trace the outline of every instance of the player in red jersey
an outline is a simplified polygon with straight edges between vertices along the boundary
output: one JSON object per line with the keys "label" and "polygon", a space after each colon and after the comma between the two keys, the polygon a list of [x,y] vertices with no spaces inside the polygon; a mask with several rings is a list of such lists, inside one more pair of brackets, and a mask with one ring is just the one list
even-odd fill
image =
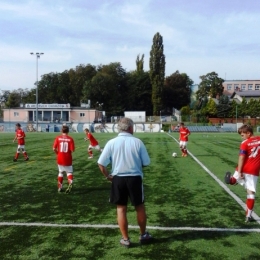
{"label": "player in red jersey", "polygon": [[243,140],[240,146],[239,156],[238,160],[238,164],[235,170],[235,172],[232,177],[230,172],[227,172],[225,176],[225,182],[232,185],[239,184],[243,186],[247,190],[246,211],[246,218],[245,222],[250,222],[252,219],[251,215],[252,213],[255,201],[255,196],[257,183],[260,169],[260,136],[254,136],[253,132],[253,128],[249,125],[242,125],[238,130],[238,132],[241,136]]}
{"label": "player in red jersey", "polygon": [[179,132],[179,145],[182,152],[182,155],[183,157],[187,157],[187,149],[188,137],[190,134],[190,133],[189,129],[185,127],[184,123],[180,123]]}
{"label": "player in red jersey", "polygon": [[63,178],[63,172],[66,172],[67,176],[68,183],[68,187],[66,191],[66,193],[70,193],[71,189],[72,189],[73,177],[72,155],[72,154],[75,150],[75,147],[73,138],[68,135],[69,131],[69,127],[65,125],[63,125],[61,130],[62,134],[56,137],[53,146],[53,150],[57,155],[57,161],[59,173],[58,174],[58,192],[62,192]]}
{"label": "player in red jersey", "polygon": [[23,160],[28,161],[29,159],[29,158],[26,151],[25,150],[25,138],[26,136],[19,123],[17,123],[16,126],[16,132],[15,137],[13,141],[14,143],[17,139],[18,145],[17,150],[14,158],[13,161],[16,162],[19,156],[21,150],[23,154],[25,159]]}
{"label": "player in red jersey", "polygon": [[100,147],[98,142],[90,132],[88,128],[87,128],[83,131],[86,133],[86,137],[84,139],[85,141],[89,140],[90,142],[89,146],[88,147],[88,151],[89,157],[87,158],[91,159],[93,158],[93,154],[92,149],[95,149],[101,152],[103,151]]}

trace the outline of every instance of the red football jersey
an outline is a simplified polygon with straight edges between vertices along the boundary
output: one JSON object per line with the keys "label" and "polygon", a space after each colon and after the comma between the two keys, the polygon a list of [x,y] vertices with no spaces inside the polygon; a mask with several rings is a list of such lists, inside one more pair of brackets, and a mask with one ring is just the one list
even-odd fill
{"label": "red football jersey", "polygon": [[67,135],[64,134],[60,136],[57,136],[52,147],[58,151],[57,154],[57,162],[59,165],[66,166],[71,166],[72,164],[72,153],[75,149],[74,141],[73,138]]}
{"label": "red football jersey", "polygon": [[93,147],[98,145],[98,142],[91,133],[87,133],[87,138],[89,139],[90,143]]}
{"label": "red football jersey", "polygon": [[23,130],[21,129],[17,129],[16,132],[16,136],[18,143],[18,145],[24,145],[25,143],[25,138],[26,136]]}
{"label": "red football jersey", "polygon": [[180,127],[179,129],[180,137],[180,141],[188,141],[188,137],[185,136],[188,134],[190,134],[190,132],[188,128],[184,127]]}
{"label": "red football jersey", "polygon": [[252,137],[247,139],[242,142],[240,146],[240,150],[239,155],[242,156],[246,156],[245,160],[242,170],[243,173],[253,174],[251,175],[259,176],[260,166],[260,137],[258,136],[254,136]]}

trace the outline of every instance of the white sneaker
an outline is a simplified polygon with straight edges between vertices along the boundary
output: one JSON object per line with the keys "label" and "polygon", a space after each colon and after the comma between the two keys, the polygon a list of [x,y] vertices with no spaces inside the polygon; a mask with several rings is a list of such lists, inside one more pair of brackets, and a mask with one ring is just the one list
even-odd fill
{"label": "white sneaker", "polygon": [[93,157],[94,156],[90,156],[89,158],[88,156],[88,159],[92,159]]}

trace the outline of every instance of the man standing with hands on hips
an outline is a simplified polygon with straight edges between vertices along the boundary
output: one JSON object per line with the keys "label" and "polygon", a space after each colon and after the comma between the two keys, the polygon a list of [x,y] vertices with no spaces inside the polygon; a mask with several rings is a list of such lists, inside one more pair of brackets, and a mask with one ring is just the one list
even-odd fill
{"label": "man standing with hands on hips", "polygon": [[[144,204],[143,181],[142,182],[143,176],[142,167],[150,165],[150,159],[146,149],[142,141],[140,139],[133,137],[133,130],[134,124],[132,120],[128,118],[122,118],[118,123],[118,129],[119,133],[118,136],[109,141],[106,145],[98,161],[98,164],[101,171],[105,178],[112,182],[110,196],[110,202],[117,205],[117,218],[122,237],[120,244],[126,247],[129,247],[131,243],[128,234],[127,205],[128,197],[129,197],[132,204],[135,208],[137,216],[137,221],[140,228],[140,238],[139,236],[140,243],[146,243],[151,241],[152,237],[146,230],[146,224],[147,218]],[[110,175],[106,166],[111,163],[112,165],[111,175]]]}

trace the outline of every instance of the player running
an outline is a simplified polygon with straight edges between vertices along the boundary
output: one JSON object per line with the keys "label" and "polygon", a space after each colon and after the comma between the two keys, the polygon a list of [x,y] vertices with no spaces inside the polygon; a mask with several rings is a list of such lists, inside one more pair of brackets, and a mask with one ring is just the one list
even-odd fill
{"label": "player running", "polygon": [[24,132],[19,123],[17,123],[16,126],[16,132],[15,137],[13,141],[14,143],[17,139],[18,145],[17,150],[14,158],[13,161],[16,162],[19,156],[20,152],[21,150],[25,159],[23,160],[28,161],[29,159],[29,158],[26,151],[25,150],[25,138],[26,136]]}
{"label": "player running", "polygon": [[73,178],[72,154],[75,150],[75,148],[74,141],[72,137],[68,136],[69,131],[69,127],[65,125],[63,125],[61,130],[62,134],[62,135],[56,137],[53,146],[53,150],[57,155],[57,161],[59,173],[58,174],[58,192],[62,192],[63,182],[63,172],[66,172],[67,176],[68,183],[68,187],[65,193],[70,193],[72,188]]}
{"label": "player running", "polygon": [[184,123],[180,123],[179,132],[179,146],[182,152],[182,157],[187,157],[188,153],[187,154],[187,149],[188,137],[190,134],[189,128],[185,127]]}
{"label": "player running", "polygon": [[88,128],[85,128],[84,131],[86,135],[87,136],[83,139],[86,141],[89,140],[90,142],[89,146],[88,147],[88,152],[89,156],[88,159],[92,159],[93,158],[93,154],[92,149],[95,149],[101,152],[103,151],[100,147],[98,142],[90,132]]}
{"label": "player running", "polygon": [[260,136],[253,136],[253,128],[249,125],[242,125],[238,130],[238,132],[244,140],[240,145],[240,148],[238,160],[238,165],[235,170],[235,171],[232,177],[230,172],[227,172],[225,176],[225,182],[228,184],[235,185],[238,183],[244,187],[247,191],[246,210],[246,215],[245,222],[250,222],[252,219],[251,215],[254,207],[255,199],[256,188],[260,169]]}

